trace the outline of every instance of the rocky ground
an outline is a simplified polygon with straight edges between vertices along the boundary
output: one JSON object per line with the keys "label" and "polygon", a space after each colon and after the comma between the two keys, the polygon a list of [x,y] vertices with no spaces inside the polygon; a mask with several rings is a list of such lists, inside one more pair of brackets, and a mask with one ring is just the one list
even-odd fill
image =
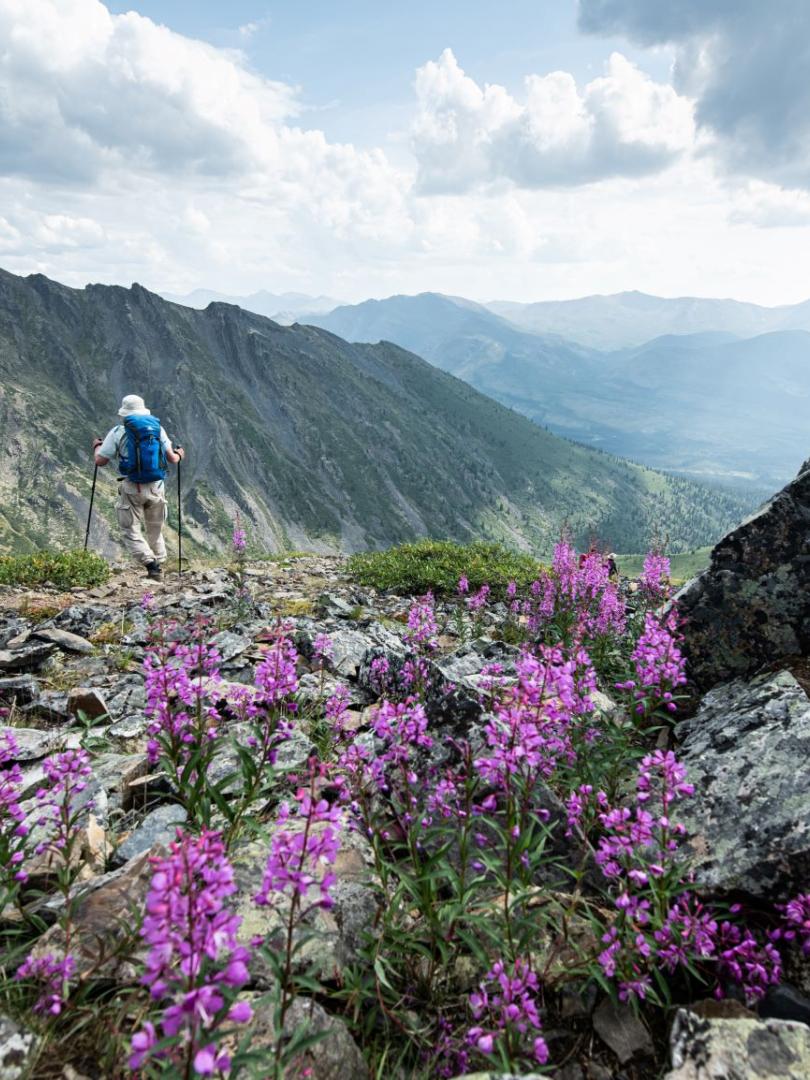
{"label": "rocky ground", "polygon": [[[308,556],[247,565],[246,577],[253,599],[241,613],[235,607],[233,580],[226,569],[200,569],[153,584],[129,569],[117,569],[106,586],[68,592],[7,588],[0,593],[0,703],[20,745],[26,796],[32,796],[42,778],[41,760],[53,751],[81,745],[93,754],[93,774],[87,792],[94,809],[85,818],[77,934],[88,964],[101,938],[111,946],[133,903],[143,898],[149,878],[149,855],[171,840],[183,814],[160,777],[151,774],[147,760],[144,687],[141,666],[146,638],[143,594],[153,592],[155,612],[188,621],[200,614],[212,618],[222,659],[223,698],[230,684],[251,683],[268,629],[281,619],[289,623],[298,649],[302,695],[315,701],[339,681],[350,687],[352,724],[363,726],[376,697],[369,666],[374,656],[401,657],[409,597],[382,596],[355,584],[341,558]],[[745,897],[767,904],[807,890],[810,879],[810,706],[798,664],[799,679],[774,656],[762,655],[736,681],[720,683],[706,662],[699,667],[704,695],[693,714],[675,728],[675,741],[698,791],[687,819],[699,885],[714,894]],[[670,1029],[650,1032],[629,1006],[616,1006],[594,994],[570,996],[569,1030],[561,1039],[568,1058],[553,1071],[558,1080],[604,1080],[654,1076],[667,1067],[669,1080],[810,1077],[810,975],[798,961],[785,985],[768,996],[756,1014],[734,1001],[678,1013]],[[495,659],[508,671],[518,649],[488,637],[486,623],[479,638],[462,645],[447,623],[434,664],[439,693],[431,705],[431,721],[441,735],[469,731],[481,716],[480,672]],[[358,836],[339,853],[335,908],[318,914],[317,974],[328,981],[355,959],[374,914],[367,844]],[[309,1075],[316,1080],[367,1077],[367,1067],[344,1022],[303,998],[290,1018],[293,1026],[308,1012],[310,1024],[331,1033],[313,1049]],[[247,846],[235,860],[239,890],[235,901],[245,938],[271,930],[278,913],[249,903],[261,880],[265,848]],[[76,1071],[29,1073],[25,1062],[35,1058],[37,1037],[7,1018],[0,1020],[0,1080],[32,1075],[78,1077]],[[303,764],[317,742],[318,732],[303,723],[283,752]],[[311,645],[321,632],[330,635],[335,649],[324,676],[315,669]],[[41,953],[58,945],[55,900],[42,900],[41,917],[54,924],[36,946]],[[124,982],[134,976],[111,950],[105,977]],[[700,587],[701,635],[711,623],[709,576]],[[273,1037],[259,1011],[251,1033],[256,1046]]]}

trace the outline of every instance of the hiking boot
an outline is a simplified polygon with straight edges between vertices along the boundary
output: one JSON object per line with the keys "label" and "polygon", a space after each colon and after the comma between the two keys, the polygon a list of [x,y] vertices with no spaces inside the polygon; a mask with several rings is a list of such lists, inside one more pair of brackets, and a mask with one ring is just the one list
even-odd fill
{"label": "hiking boot", "polygon": [[149,579],[160,581],[163,577],[163,573],[160,564],[156,561],[151,561],[153,562],[146,563],[145,566],[147,573]]}

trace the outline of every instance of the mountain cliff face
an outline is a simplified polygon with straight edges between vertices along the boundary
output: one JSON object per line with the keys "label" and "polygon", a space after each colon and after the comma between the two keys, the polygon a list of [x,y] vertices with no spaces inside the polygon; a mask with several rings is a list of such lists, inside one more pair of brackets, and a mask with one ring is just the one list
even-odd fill
{"label": "mountain cliff face", "polygon": [[[737,499],[594,452],[556,437],[397,346],[350,344],[316,327],[284,327],[230,305],[214,304],[201,311],[174,305],[136,285],[130,289],[95,285],[76,291],[37,275],[21,278],[0,271],[0,547],[18,551],[45,542],[74,543],[83,533],[92,476],[90,442],[115,422],[115,411],[123,393],[142,393],[171,436],[189,449],[183,475],[184,517],[196,545],[221,547],[238,510],[261,546],[356,550],[428,535],[465,539],[483,536],[546,552],[565,523],[582,542],[593,530],[619,550],[641,550],[655,534],[669,533],[673,551],[709,543],[740,518],[748,507]],[[98,485],[93,546],[110,548],[114,478],[105,474]]]}

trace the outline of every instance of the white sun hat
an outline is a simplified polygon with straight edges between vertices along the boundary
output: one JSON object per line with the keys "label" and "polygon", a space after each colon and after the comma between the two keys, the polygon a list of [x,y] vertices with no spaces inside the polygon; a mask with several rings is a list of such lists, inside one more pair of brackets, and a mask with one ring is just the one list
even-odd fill
{"label": "white sun hat", "polygon": [[143,398],[137,395],[127,395],[122,400],[121,406],[118,411],[118,416],[123,417],[138,415],[151,415],[150,410],[145,407]]}

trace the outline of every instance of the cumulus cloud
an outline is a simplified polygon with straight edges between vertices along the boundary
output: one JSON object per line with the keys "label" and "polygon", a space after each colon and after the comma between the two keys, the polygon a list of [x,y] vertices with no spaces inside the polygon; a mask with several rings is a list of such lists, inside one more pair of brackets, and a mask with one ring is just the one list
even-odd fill
{"label": "cumulus cloud", "polygon": [[147,177],[226,185],[233,195],[248,202],[270,200],[283,211],[305,207],[329,228],[371,231],[396,227],[408,179],[392,167],[383,153],[329,142],[319,130],[302,130],[293,123],[298,109],[295,89],[252,72],[241,52],[217,48],[176,33],[134,12],[115,16],[98,0],[0,0],[0,174],[37,180],[43,184],[109,188]]}
{"label": "cumulus cloud", "polygon": [[526,77],[521,101],[510,95],[502,85],[480,86],[461,69],[451,49],[446,49],[438,60],[427,63],[417,72],[416,87],[419,109],[411,137],[418,163],[420,190],[427,192],[468,190],[477,184],[504,178],[526,188],[579,185],[614,176],[636,176],[657,172],[673,162],[693,141],[693,125],[690,100],[678,95],[671,86],[654,82],[618,52],[609,57],[606,73],[579,89],[572,75],[562,71]]}
{"label": "cumulus cloud", "polygon": [[675,87],[696,99],[696,122],[715,139],[715,154],[730,172],[767,179],[789,187],[810,187],[810,6],[807,0],[782,0],[771,4],[758,0],[680,0],[676,3],[651,3],[646,0],[580,0],[579,28],[593,34],[622,35],[644,46],[669,45],[675,49]]}
{"label": "cumulus cloud", "polygon": [[218,175],[240,173],[279,154],[277,124],[297,111],[294,94],[288,86],[261,78],[245,67],[239,56],[175,33],[134,12],[114,16],[97,0],[0,0],[0,167],[5,174],[19,173],[39,179],[92,180],[108,169],[124,163],[137,168]]}

